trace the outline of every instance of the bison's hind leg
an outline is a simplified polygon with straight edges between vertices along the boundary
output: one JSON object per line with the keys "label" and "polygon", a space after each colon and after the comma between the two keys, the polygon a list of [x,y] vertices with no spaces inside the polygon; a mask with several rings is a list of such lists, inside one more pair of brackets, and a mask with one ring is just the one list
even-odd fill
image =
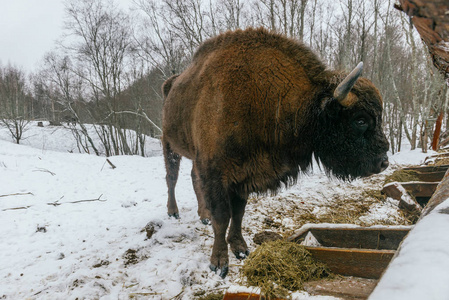
{"label": "bison's hind leg", "polygon": [[172,150],[169,143],[163,141],[163,150],[165,162],[166,170],[166,181],[168,189],[168,200],[167,204],[168,214],[171,217],[179,218],[179,212],[176,201],[175,194],[175,188],[178,178],[179,168],[180,164],[181,156]]}
{"label": "bison's hind leg", "polygon": [[231,223],[229,231],[227,238],[227,242],[229,243],[232,253],[233,252],[237,259],[244,259],[249,255],[249,251],[246,243],[242,235],[242,221],[247,201],[247,197],[242,196],[234,192],[230,192],[231,216]]}
{"label": "bison's hind leg", "polygon": [[201,221],[204,225],[208,225],[211,224],[210,219],[211,221],[211,217],[210,212],[206,205],[206,204],[202,190],[203,189],[201,183],[198,173],[197,167],[195,162],[193,162],[193,167],[191,172],[191,176],[194,189],[197,198],[198,206],[198,214],[201,220]]}

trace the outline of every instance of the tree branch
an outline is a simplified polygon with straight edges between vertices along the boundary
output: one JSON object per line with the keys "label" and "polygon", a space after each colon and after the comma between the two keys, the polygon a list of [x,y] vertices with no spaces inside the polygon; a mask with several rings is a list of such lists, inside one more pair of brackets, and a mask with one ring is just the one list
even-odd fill
{"label": "tree branch", "polygon": [[25,193],[17,193],[2,195],[0,195],[0,199],[2,197],[14,196],[29,195],[33,195],[33,193],[29,192]]}
{"label": "tree branch", "polygon": [[62,197],[54,202],[48,203],[46,204],[49,205],[58,206],[63,204],[72,203],[72,204],[74,203],[91,202],[97,201],[104,202],[108,200],[103,200],[99,198],[101,198],[103,194],[101,194],[98,198],[94,199],[79,200],[67,202],[59,203],[59,199],[60,200],[64,197]]}

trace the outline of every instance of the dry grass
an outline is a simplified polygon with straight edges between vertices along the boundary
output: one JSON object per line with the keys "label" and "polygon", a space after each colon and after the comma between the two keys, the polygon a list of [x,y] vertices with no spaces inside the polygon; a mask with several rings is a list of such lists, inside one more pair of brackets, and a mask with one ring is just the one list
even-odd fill
{"label": "dry grass", "polygon": [[[379,189],[374,189],[370,188],[351,194],[336,193],[331,198],[321,202],[310,204],[308,200],[298,195],[291,194],[283,197],[276,197],[272,203],[282,203],[282,207],[276,204],[271,207],[270,205],[262,207],[258,203],[258,209],[265,217],[259,230],[271,230],[285,237],[289,236],[296,230],[307,223],[324,223],[347,224],[354,224],[362,226],[385,225],[410,225],[416,223],[416,217],[410,215],[406,212],[397,209],[397,215],[386,215],[385,218],[376,218],[366,217],[372,214],[371,209],[374,207],[381,207],[386,200],[386,196],[382,194]],[[255,203],[260,202],[262,197],[254,197],[252,200]],[[287,224],[282,222],[287,218],[292,221]],[[249,227],[244,229],[252,233],[251,228]]]}
{"label": "dry grass", "polygon": [[419,181],[418,175],[417,177],[418,172],[411,170],[406,170],[400,169],[395,171],[390,175],[385,178],[384,184],[386,184],[392,182],[404,182],[415,181]]}
{"label": "dry grass", "polygon": [[196,294],[194,299],[197,300],[222,300],[224,295],[223,292],[212,293],[206,294],[205,292],[203,293],[198,293]]}
{"label": "dry grass", "polygon": [[[434,162],[433,164],[429,164],[432,165],[439,166],[444,165],[448,165],[449,163],[449,157],[443,156],[439,156],[441,157],[436,157]],[[448,154],[446,153],[448,152],[444,153],[442,154]]]}
{"label": "dry grass", "polygon": [[387,198],[378,190],[365,190],[355,197],[352,198],[343,196],[335,196],[329,204],[323,207],[319,214],[313,213],[312,209],[302,210],[296,215],[295,220],[298,224],[300,226],[307,223],[330,223],[341,224],[345,223],[354,224],[365,226],[372,225],[390,225],[399,223],[403,224],[404,222],[400,220],[394,220],[399,222],[398,223],[389,221],[376,221],[376,224],[365,224],[360,218],[368,213],[373,205],[383,202]]}
{"label": "dry grass", "polygon": [[269,299],[273,297],[288,297],[288,291],[293,291],[301,289],[305,281],[315,280],[331,276],[331,274],[327,267],[323,264],[314,260],[310,253],[301,245],[283,240],[278,240],[264,243],[255,250],[245,261],[241,271],[241,276],[245,278],[248,286],[257,286],[261,288],[262,293]]}

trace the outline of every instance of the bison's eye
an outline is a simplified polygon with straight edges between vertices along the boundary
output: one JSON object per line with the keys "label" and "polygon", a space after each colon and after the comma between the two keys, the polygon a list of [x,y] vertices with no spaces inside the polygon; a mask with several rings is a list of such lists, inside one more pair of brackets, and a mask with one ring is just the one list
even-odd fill
{"label": "bison's eye", "polygon": [[355,121],[357,126],[359,127],[363,127],[363,126],[367,125],[367,123],[365,119],[363,118],[359,118],[361,119],[358,119]]}
{"label": "bison's eye", "polygon": [[361,133],[363,133],[368,129],[369,125],[369,121],[364,117],[357,117],[353,122],[354,127]]}

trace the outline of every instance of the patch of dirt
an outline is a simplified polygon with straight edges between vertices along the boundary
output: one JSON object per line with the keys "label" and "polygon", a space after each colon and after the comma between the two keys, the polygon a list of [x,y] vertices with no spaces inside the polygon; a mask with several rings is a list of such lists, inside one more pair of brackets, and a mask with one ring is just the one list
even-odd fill
{"label": "patch of dirt", "polygon": [[93,268],[98,268],[100,267],[109,265],[111,263],[107,260],[101,260],[100,262],[94,265],[93,264]]}
{"label": "patch of dirt", "polygon": [[139,262],[148,258],[144,255],[139,254],[140,249],[128,249],[123,256],[124,262],[125,267],[139,263]]}
{"label": "patch of dirt", "polygon": [[258,233],[254,236],[253,240],[255,244],[260,245],[265,242],[273,241],[282,239],[284,238],[280,235],[274,232],[270,231],[264,231],[259,233]]}
{"label": "patch of dirt", "polygon": [[151,239],[154,233],[162,227],[162,222],[160,221],[151,221],[140,231],[142,232],[146,232],[146,239]]}

